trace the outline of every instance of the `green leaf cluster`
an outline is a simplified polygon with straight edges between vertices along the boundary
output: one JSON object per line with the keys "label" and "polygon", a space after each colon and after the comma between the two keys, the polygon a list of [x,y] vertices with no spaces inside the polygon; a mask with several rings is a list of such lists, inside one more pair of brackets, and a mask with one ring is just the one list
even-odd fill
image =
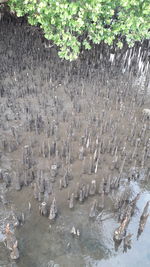
{"label": "green leaf cluster", "polygon": [[22,16],[27,15],[29,24],[40,26],[43,30],[46,38],[51,41],[59,47],[59,51],[58,53],[60,57],[71,61],[77,59],[82,47],[89,50],[93,44],[98,44],[102,42],[112,46],[115,41],[120,49],[123,45],[123,40],[126,40],[129,46],[133,46],[134,42],[150,38],[150,0],[9,0],[8,3],[12,12],[16,12],[17,16]]}

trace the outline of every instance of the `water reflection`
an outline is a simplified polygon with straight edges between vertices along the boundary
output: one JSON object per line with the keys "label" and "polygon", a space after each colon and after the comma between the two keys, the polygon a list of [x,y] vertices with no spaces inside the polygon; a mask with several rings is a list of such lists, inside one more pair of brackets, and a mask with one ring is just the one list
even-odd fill
{"label": "water reflection", "polygon": [[[37,211],[38,208],[36,203],[33,199],[32,206],[32,212],[26,220],[25,224],[16,231],[20,241],[21,259],[17,266],[29,266],[32,264],[35,266],[52,266],[49,264],[58,264],[58,266],[68,266],[73,263],[75,267],[77,263],[81,266],[111,266],[121,266],[142,266],[139,264],[144,264],[144,266],[148,266],[149,260],[149,247],[150,243],[148,238],[150,222],[148,219],[143,232],[137,241],[137,235],[139,226],[139,222],[144,206],[150,198],[150,192],[144,188],[140,189],[140,184],[136,182],[131,182],[130,187],[131,187],[133,196],[142,190],[142,193],[138,201],[135,213],[132,217],[127,229],[127,236],[132,233],[131,240],[132,238],[131,244],[125,247],[124,238],[122,242],[115,244],[113,238],[113,234],[118,224],[116,214],[117,213],[110,210],[110,201],[107,210],[107,204],[105,210],[102,215],[93,220],[88,220],[89,203],[84,203],[84,210],[81,204],[79,205],[77,210],[73,211],[70,218],[70,213],[65,207],[61,214],[57,219],[56,223],[49,228],[49,224],[46,218],[38,216]],[[74,223],[81,233],[79,238],[74,237],[69,233]],[[31,197],[30,189],[23,189],[21,193],[16,193],[20,200],[27,195]],[[15,198],[14,192],[11,192],[11,197],[15,203],[16,209],[22,209]],[[40,251],[39,258],[36,251]]]}

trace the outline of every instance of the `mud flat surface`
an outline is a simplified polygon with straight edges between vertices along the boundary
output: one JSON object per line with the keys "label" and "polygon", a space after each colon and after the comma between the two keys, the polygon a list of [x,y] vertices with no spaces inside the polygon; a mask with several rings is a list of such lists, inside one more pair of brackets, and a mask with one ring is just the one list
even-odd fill
{"label": "mud flat surface", "polygon": [[[148,53],[149,46],[148,42],[129,50],[119,51],[110,50],[104,45],[97,47],[90,52],[81,54],[80,58],[75,62],[70,63],[60,60],[54,47],[49,50],[38,29],[32,28],[22,21],[16,21],[5,17],[0,23],[0,170],[0,266],[36,267],[61,266],[65,267],[88,266],[150,266],[149,241],[150,230],[149,209],[143,211],[146,204],[150,199],[150,116],[149,112],[150,106],[150,71]],[[10,259],[10,252],[3,241],[6,236],[5,231],[8,222],[18,241],[19,259],[15,261]],[[120,226],[119,243],[116,239],[115,231]],[[127,225],[123,228],[124,219],[128,219]],[[132,234],[127,246],[127,236]],[[141,228],[145,217],[145,228]],[[131,206],[133,211],[128,215]]]}

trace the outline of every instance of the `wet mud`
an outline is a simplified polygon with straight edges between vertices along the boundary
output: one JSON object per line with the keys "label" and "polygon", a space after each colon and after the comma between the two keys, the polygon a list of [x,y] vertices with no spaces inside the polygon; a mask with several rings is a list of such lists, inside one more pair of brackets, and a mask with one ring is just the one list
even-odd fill
{"label": "wet mud", "polygon": [[[150,89],[149,42],[121,51],[103,45],[96,47],[90,52],[83,52],[77,61],[70,63],[59,59],[55,47],[49,48],[39,29],[30,27],[22,20],[16,20],[5,16],[0,22],[0,143],[0,266],[17,266],[21,267],[34,266],[123,266],[149,266],[150,260],[148,252],[150,228],[149,216],[150,186]],[[15,241],[9,252],[8,235],[15,236]],[[8,230],[8,223],[11,229]]]}

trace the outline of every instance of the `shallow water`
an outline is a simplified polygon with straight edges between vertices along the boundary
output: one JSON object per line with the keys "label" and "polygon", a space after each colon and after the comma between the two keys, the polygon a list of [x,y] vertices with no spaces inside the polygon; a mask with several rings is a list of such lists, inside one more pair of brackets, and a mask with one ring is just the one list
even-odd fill
{"label": "shallow water", "polygon": [[[21,25],[17,22],[3,20],[1,24],[0,33],[1,37],[1,90],[0,107],[1,111],[0,132],[0,168],[3,174],[0,183],[0,266],[36,267],[57,266],[67,267],[86,266],[149,266],[150,262],[149,245],[150,219],[146,224],[145,229],[137,241],[137,235],[139,220],[146,202],[150,199],[150,183],[149,179],[150,153],[149,149],[150,127],[149,118],[144,118],[142,110],[150,107],[149,87],[149,69],[148,56],[146,57],[146,49],[135,48],[131,51],[117,52],[113,62],[109,48],[105,47],[95,48],[91,54],[83,54],[77,62],[67,63],[58,59],[55,49],[48,50],[44,48],[40,35],[37,30],[30,30],[25,23]],[[129,190],[129,200],[133,199],[136,194],[142,192],[126,232],[133,234],[131,249],[123,253],[123,241],[117,249],[114,243],[113,237],[114,231],[119,225],[118,220],[119,211],[115,209],[115,205],[125,189]],[[19,243],[20,259],[15,262],[11,262],[9,252],[3,242],[5,225],[9,222],[13,224],[12,215],[14,211],[19,216],[23,211],[26,220],[14,231]],[[92,203],[95,199],[99,200],[98,188],[103,178],[107,184],[109,175],[112,183],[115,177],[121,177],[119,187],[110,191],[104,198],[104,208],[101,215],[101,209],[97,209],[95,219],[90,219],[89,214]],[[82,203],[75,201],[74,209],[70,211],[68,197],[77,189],[77,184],[90,184],[92,180],[96,180],[97,190],[95,196],[90,196]],[[56,221],[52,223],[48,218],[39,214],[39,203],[44,200],[50,205],[55,195],[58,211]],[[48,189],[45,185],[45,195],[41,192],[40,201],[34,200],[33,183],[39,184],[42,180],[51,182],[53,189],[48,195]],[[60,178],[62,180],[67,169],[71,174],[67,187],[60,190]],[[80,232],[80,237],[73,237],[70,232],[74,225]],[[51,165],[59,165],[56,177],[52,178]],[[2,204],[4,191],[6,191],[7,204]],[[132,177],[133,168],[138,172],[137,177]],[[135,151],[138,138],[140,140]],[[32,205],[29,211],[29,201]],[[26,152],[29,146],[29,154]],[[55,141],[56,150],[53,145]],[[17,190],[19,185],[21,190]]]}
{"label": "shallow water", "polygon": [[[67,207],[61,207],[61,211],[55,223],[50,226],[50,222],[47,218],[39,216],[38,207],[37,202],[33,199],[30,188],[26,188],[19,192],[10,192],[10,199],[13,199],[14,207],[15,212],[25,210],[25,223],[16,230],[16,234],[19,240],[20,258],[16,266],[52,266],[47,264],[52,261],[59,266],[131,266],[142,266],[140,265],[149,266],[149,248],[150,242],[148,237],[149,235],[150,221],[148,220],[144,231],[137,241],[137,233],[140,214],[145,204],[150,199],[150,193],[144,188],[140,188],[139,183],[131,183],[132,192],[136,193],[142,191],[141,197],[138,202],[135,214],[132,218],[127,231],[133,234],[132,239],[132,248],[125,253],[123,251],[123,244],[120,245],[117,251],[115,249],[115,245],[113,239],[113,233],[118,225],[116,216],[112,210],[110,204],[106,204],[104,212],[101,218],[98,217],[91,221],[88,216],[90,202],[92,197],[86,202],[77,206],[74,211],[70,211]],[[2,267],[5,261],[8,265],[9,259],[9,255],[1,242],[1,252],[2,260],[1,265]],[[78,238],[74,238],[69,232],[74,224],[80,231],[82,235]],[[27,203],[27,199],[31,201],[32,207],[31,212],[28,211]]]}

